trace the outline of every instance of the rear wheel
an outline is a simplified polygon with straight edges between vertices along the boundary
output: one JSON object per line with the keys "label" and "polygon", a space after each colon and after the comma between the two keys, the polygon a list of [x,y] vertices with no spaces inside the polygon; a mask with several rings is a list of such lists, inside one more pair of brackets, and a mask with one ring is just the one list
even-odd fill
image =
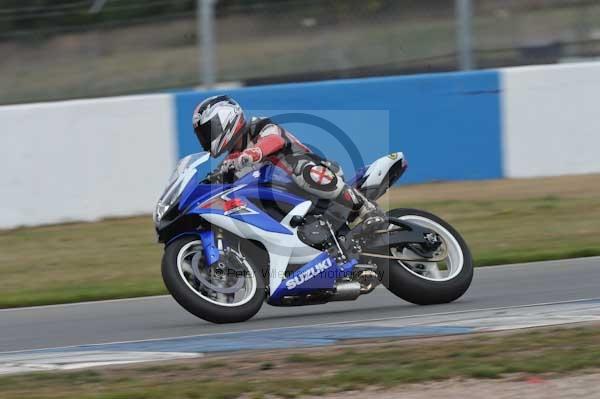
{"label": "rear wheel", "polygon": [[433,261],[411,260],[406,260],[423,258],[408,248],[402,248],[390,247],[384,255],[403,258],[405,260],[384,259],[377,259],[381,279],[383,284],[393,293],[404,300],[421,305],[436,304],[452,302],[462,296],[470,286],[473,276],[472,258],[466,243],[459,233],[449,224],[440,218],[430,213],[414,209],[395,209],[388,212],[390,216],[421,226],[433,232],[442,243],[433,255]]}
{"label": "rear wheel", "polygon": [[186,236],[176,240],[165,248],[162,264],[162,274],[165,285],[176,301],[189,312],[202,319],[216,323],[227,323],[244,321],[252,317],[259,311],[266,296],[264,280],[259,268],[253,265],[250,259],[245,257],[236,249],[225,247],[221,252],[219,261],[209,267],[204,261],[202,242],[195,236]]}

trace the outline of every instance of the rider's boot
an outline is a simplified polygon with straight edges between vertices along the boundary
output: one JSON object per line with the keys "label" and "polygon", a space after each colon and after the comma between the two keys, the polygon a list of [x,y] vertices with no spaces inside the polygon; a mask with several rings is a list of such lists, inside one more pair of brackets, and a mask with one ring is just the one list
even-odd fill
{"label": "rider's boot", "polygon": [[355,218],[350,217],[349,222],[349,226],[352,231],[357,227],[361,225],[362,233],[366,233],[378,230],[385,227],[385,220],[383,212],[377,208],[374,204],[367,200],[359,210]]}
{"label": "rider's boot", "polygon": [[351,187],[348,187],[343,194],[346,199],[350,199],[353,203],[352,210],[348,219],[348,224],[351,230],[353,230],[359,226],[361,226],[362,232],[365,233],[377,230],[384,227],[385,218],[383,213],[375,204],[370,201],[359,191]]}
{"label": "rider's boot", "polygon": [[358,212],[358,215],[353,220],[349,220],[349,227],[352,229],[362,224],[365,232],[370,231],[374,231],[382,227],[383,227],[385,219],[383,213],[374,205],[369,201],[365,202]]}

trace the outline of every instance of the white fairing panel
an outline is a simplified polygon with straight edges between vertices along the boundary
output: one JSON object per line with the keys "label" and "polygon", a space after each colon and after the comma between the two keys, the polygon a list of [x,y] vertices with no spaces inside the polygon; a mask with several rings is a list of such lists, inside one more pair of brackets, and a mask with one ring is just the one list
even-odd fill
{"label": "white fairing panel", "polygon": [[305,244],[297,237],[297,228],[292,228],[289,224],[292,217],[296,215],[303,216],[307,213],[311,206],[311,201],[305,201],[296,206],[280,223],[294,234],[283,234],[266,231],[250,224],[232,218],[221,214],[203,214],[202,217],[210,223],[222,228],[240,237],[255,240],[261,242],[269,253],[270,261],[269,279],[271,295],[284,278],[286,269],[289,263],[306,263],[315,258],[321,252]]}
{"label": "white fairing panel", "polygon": [[396,152],[388,155],[384,157],[378,159],[370,165],[365,173],[366,179],[360,187],[360,189],[372,188],[380,186],[382,184],[383,180],[393,165],[403,160],[404,156],[402,152]]}

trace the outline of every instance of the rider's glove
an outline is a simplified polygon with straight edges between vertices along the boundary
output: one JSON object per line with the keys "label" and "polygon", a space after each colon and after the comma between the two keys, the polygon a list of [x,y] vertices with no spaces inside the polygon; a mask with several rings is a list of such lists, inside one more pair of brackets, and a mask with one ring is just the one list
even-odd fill
{"label": "rider's glove", "polygon": [[256,147],[246,149],[234,160],[236,170],[240,170],[252,164],[261,160],[262,156],[262,151]]}

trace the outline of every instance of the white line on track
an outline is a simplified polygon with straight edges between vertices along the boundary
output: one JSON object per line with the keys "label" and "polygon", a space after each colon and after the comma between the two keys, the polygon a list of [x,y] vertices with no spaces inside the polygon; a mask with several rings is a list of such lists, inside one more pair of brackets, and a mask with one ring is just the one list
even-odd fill
{"label": "white line on track", "polygon": [[[0,313],[5,312],[11,312],[37,310],[77,306],[86,305],[99,305],[115,303],[150,300],[170,298],[170,295],[158,295],[154,296],[150,296],[127,298],[104,300],[75,302],[71,303],[57,304],[23,307],[0,309]],[[486,270],[490,270],[504,268],[539,267],[542,264],[552,264],[577,261],[582,261],[597,260],[600,264],[600,256],[595,256],[593,257],[589,257],[565,259],[511,264],[487,266],[476,268],[477,271],[481,272]]]}
{"label": "white line on track", "polygon": [[211,336],[223,336],[244,333],[255,333],[299,328],[322,327],[347,324],[375,322],[387,320],[396,320],[416,318],[420,317],[458,315],[486,311],[494,311],[554,305],[571,304],[592,301],[600,301],[600,297],[592,298],[553,302],[547,302],[531,304],[506,306],[502,307],[482,308],[457,311],[443,312],[391,317],[353,320],[292,326],[275,327],[251,330],[211,333],[181,336],[156,338],[136,340],[119,341],[90,344],[85,344],[55,347],[42,348],[29,350],[21,350],[0,352],[0,355],[18,353],[29,352],[34,353],[40,351],[80,348],[81,346],[92,347],[110,345],[140,343],[192,338]]}
{"label": "white line on track", "polygon": [[44,305],[38,306],[20,307],[0,309],[0,312],[34,311],[39,310],[56,308],[71,307],[83,305],[99,305],[115,303],[129,302],[147,300],[162,299],[172,297],[169,295],[157,295],[155,296],[136,297],[128,298],[124,298],[107,300],[89,301],[78,302],[59,304]]}

